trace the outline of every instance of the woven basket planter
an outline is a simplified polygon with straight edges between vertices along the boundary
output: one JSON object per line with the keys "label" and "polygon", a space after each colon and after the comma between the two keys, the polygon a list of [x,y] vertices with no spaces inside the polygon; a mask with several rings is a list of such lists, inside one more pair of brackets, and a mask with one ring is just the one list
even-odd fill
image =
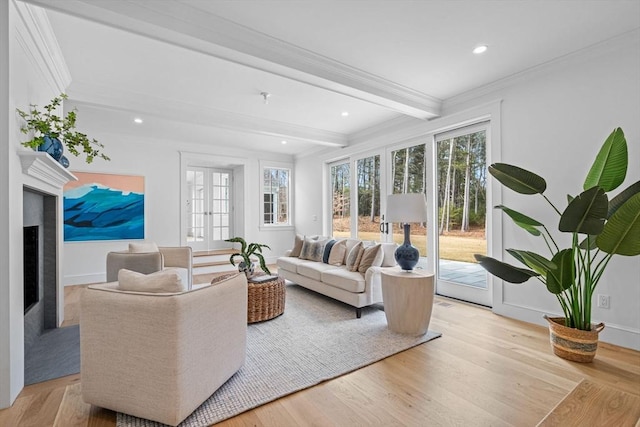
{"label": "woven basket planter", "polygon": [[598,334],[603,330],[605,325],[601,323],[597,325],[592,324],[591,331],[585,331],[565,326],[565,317],[549,317],[545,315],[544,318],[549,322],[550,340],[554,354],[567,360],[583,363],[587,363],[592,362],[596,354],[598,341]]}
{"label": "woven basket planter", "polygon": [[252,323],[259,322],[271,319],[280,315],[284,312],[285,304],[285,280],[277,276],[270,280],[265,282],[257,283],[248,282],[248,323]]}

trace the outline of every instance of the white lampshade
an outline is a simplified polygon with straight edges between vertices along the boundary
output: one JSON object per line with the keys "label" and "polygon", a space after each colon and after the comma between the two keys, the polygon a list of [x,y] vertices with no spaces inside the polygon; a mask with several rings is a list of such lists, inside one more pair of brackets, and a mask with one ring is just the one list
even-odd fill
{"label": "white lampshade", "polygon": [[409,193],[407,194],[395,194],[387,196],[386,213],[385,219],[387,222],[402,223],[427,222],[427,207],[425,195],[422,193]]}

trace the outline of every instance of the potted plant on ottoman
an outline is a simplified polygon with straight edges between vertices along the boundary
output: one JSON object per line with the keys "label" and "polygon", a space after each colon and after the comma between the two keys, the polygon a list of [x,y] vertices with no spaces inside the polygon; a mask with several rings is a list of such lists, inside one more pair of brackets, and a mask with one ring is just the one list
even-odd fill
{"label": "potted plant on ottoman", "polygon": [[525,195],[540,194],[559,215],[558,229],[562,232],[571,233],[571,247],[561,249],[545,225],[530,217],[504,206],[495,206],[511,218],[515,224],[535,236],[542,236],[549,250],[550,258],[530,251],[507,248],[508,253],[528,268],[519,268],[487,256],[475,255],[481,266],[491,274],[511,283],[523,283],[534,277],[546,285],[547,290],[556,296],[564,314],[564,318],[545,317],[549,322],[552,346],[555,354],[566,359],[581,362],[592,362],[597,348],[598,333],[604,328],[603,324],[595,325],[591,324],[592,295],[610,260],[614,255],[637,256],[640,252],[640,181],[631,185],[610,200],[606,194],[622,185],[626,175],[628,163],[627,145],[622,129],[616,128],[605,141],[586,177],[582,192],[576,196],[569,196],[568,205],[562,212],[543,194],[546,188],[546,181],[538,175],[515,166],[501,163],[490,165],[489,171],[500,183],[512,190]]}
{"label": "potted plant on ottoman", "polygon": [[240,252],[233,253],[230,257],[230,263],[235,266],[235,257],[241,257],[242,259],[238,266],[239,271],[245,273],[248,279],[254,274],[255,266],[251,259],[252,255],[258,258],[261,268],[267,275],[271,274],[262,255],[262,248],[271,249],[268,245],[256,243],[251,243],[247,244],[243,238],[239,237],[235,237],[230,239],[225,240],[226,242],[239,243],[241,244]]}

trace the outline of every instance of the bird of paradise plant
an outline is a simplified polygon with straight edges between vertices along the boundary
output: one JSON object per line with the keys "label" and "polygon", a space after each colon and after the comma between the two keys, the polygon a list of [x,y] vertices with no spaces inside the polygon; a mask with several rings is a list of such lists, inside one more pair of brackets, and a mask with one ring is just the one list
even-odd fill
{"label": "bird of paradise plant", "polygon": [[556,296],[563,311],[565,319],[565,326],[582,330],[591,331],[592,295],[613,255],[634,256],[640,255],[640,181],[634,183],[611,199],[606,195],[620,186],[626,177],[628,162],[627,144],[622,128],[616,128],[605,141],[585,179],[582,192],[576,196],[568,196],[568,206],[561,212],[544,193],[547,186],[546,181],[537,174],[509,164],[497,163],[489,167],[490,174],[507,188],[524,195],[540,195],[559,216],[558,228],[560,232],[571,233],[571,247],[561,249],[547,227],[542,223],[526,215],[502,205],[496,207],[512,219],[515,224],[534,236],[542,236],[550,253],[548,257],[527,250],[507,249],[508,253],[528,268],[520,268],[487,256],[475,255],[480,265],[491,274],[511,283],[523,283],[534,277],[547,286],[547,290]]}

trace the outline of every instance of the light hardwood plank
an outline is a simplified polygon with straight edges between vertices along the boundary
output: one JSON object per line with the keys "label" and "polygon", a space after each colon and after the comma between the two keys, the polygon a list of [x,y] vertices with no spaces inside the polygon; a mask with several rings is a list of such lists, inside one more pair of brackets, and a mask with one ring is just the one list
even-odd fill
{"label": "light hardwood plank", "polygon": [[583,380],[542,420],[538,427],[566,427],[592,425],[624,427],[634,427],[640,419],[640,397],[636,396],[587,380]]}
{"label": "light hardwood plank", "polygon": [[[343,376],[261,406],[218,424],[225,427],[313,426],[342,426],[363,425],[396,426],[484,425],[507,426],[537,425],[582,379],[640,399],[640,352],[601,343],[594,363],[582,364],[569,362],[552,355],[547,328],[495,315],[490,310],[453,300],[436,297],[430,328],[443,333],[442,337]],[[84,404],[81,399],[78,374],[26,387],[11,408],[0,411],[0,426],[59,426],[115,427],[116,413]],[[616,415],[618,410],[599,400],[591,400],[590,404],[594,410]],[[83,286],[72,286],[64,289],[71,294],[67,301],[71,305],[77,304]],[[69,322],[75,321],[76,313],[71,308]]]}

